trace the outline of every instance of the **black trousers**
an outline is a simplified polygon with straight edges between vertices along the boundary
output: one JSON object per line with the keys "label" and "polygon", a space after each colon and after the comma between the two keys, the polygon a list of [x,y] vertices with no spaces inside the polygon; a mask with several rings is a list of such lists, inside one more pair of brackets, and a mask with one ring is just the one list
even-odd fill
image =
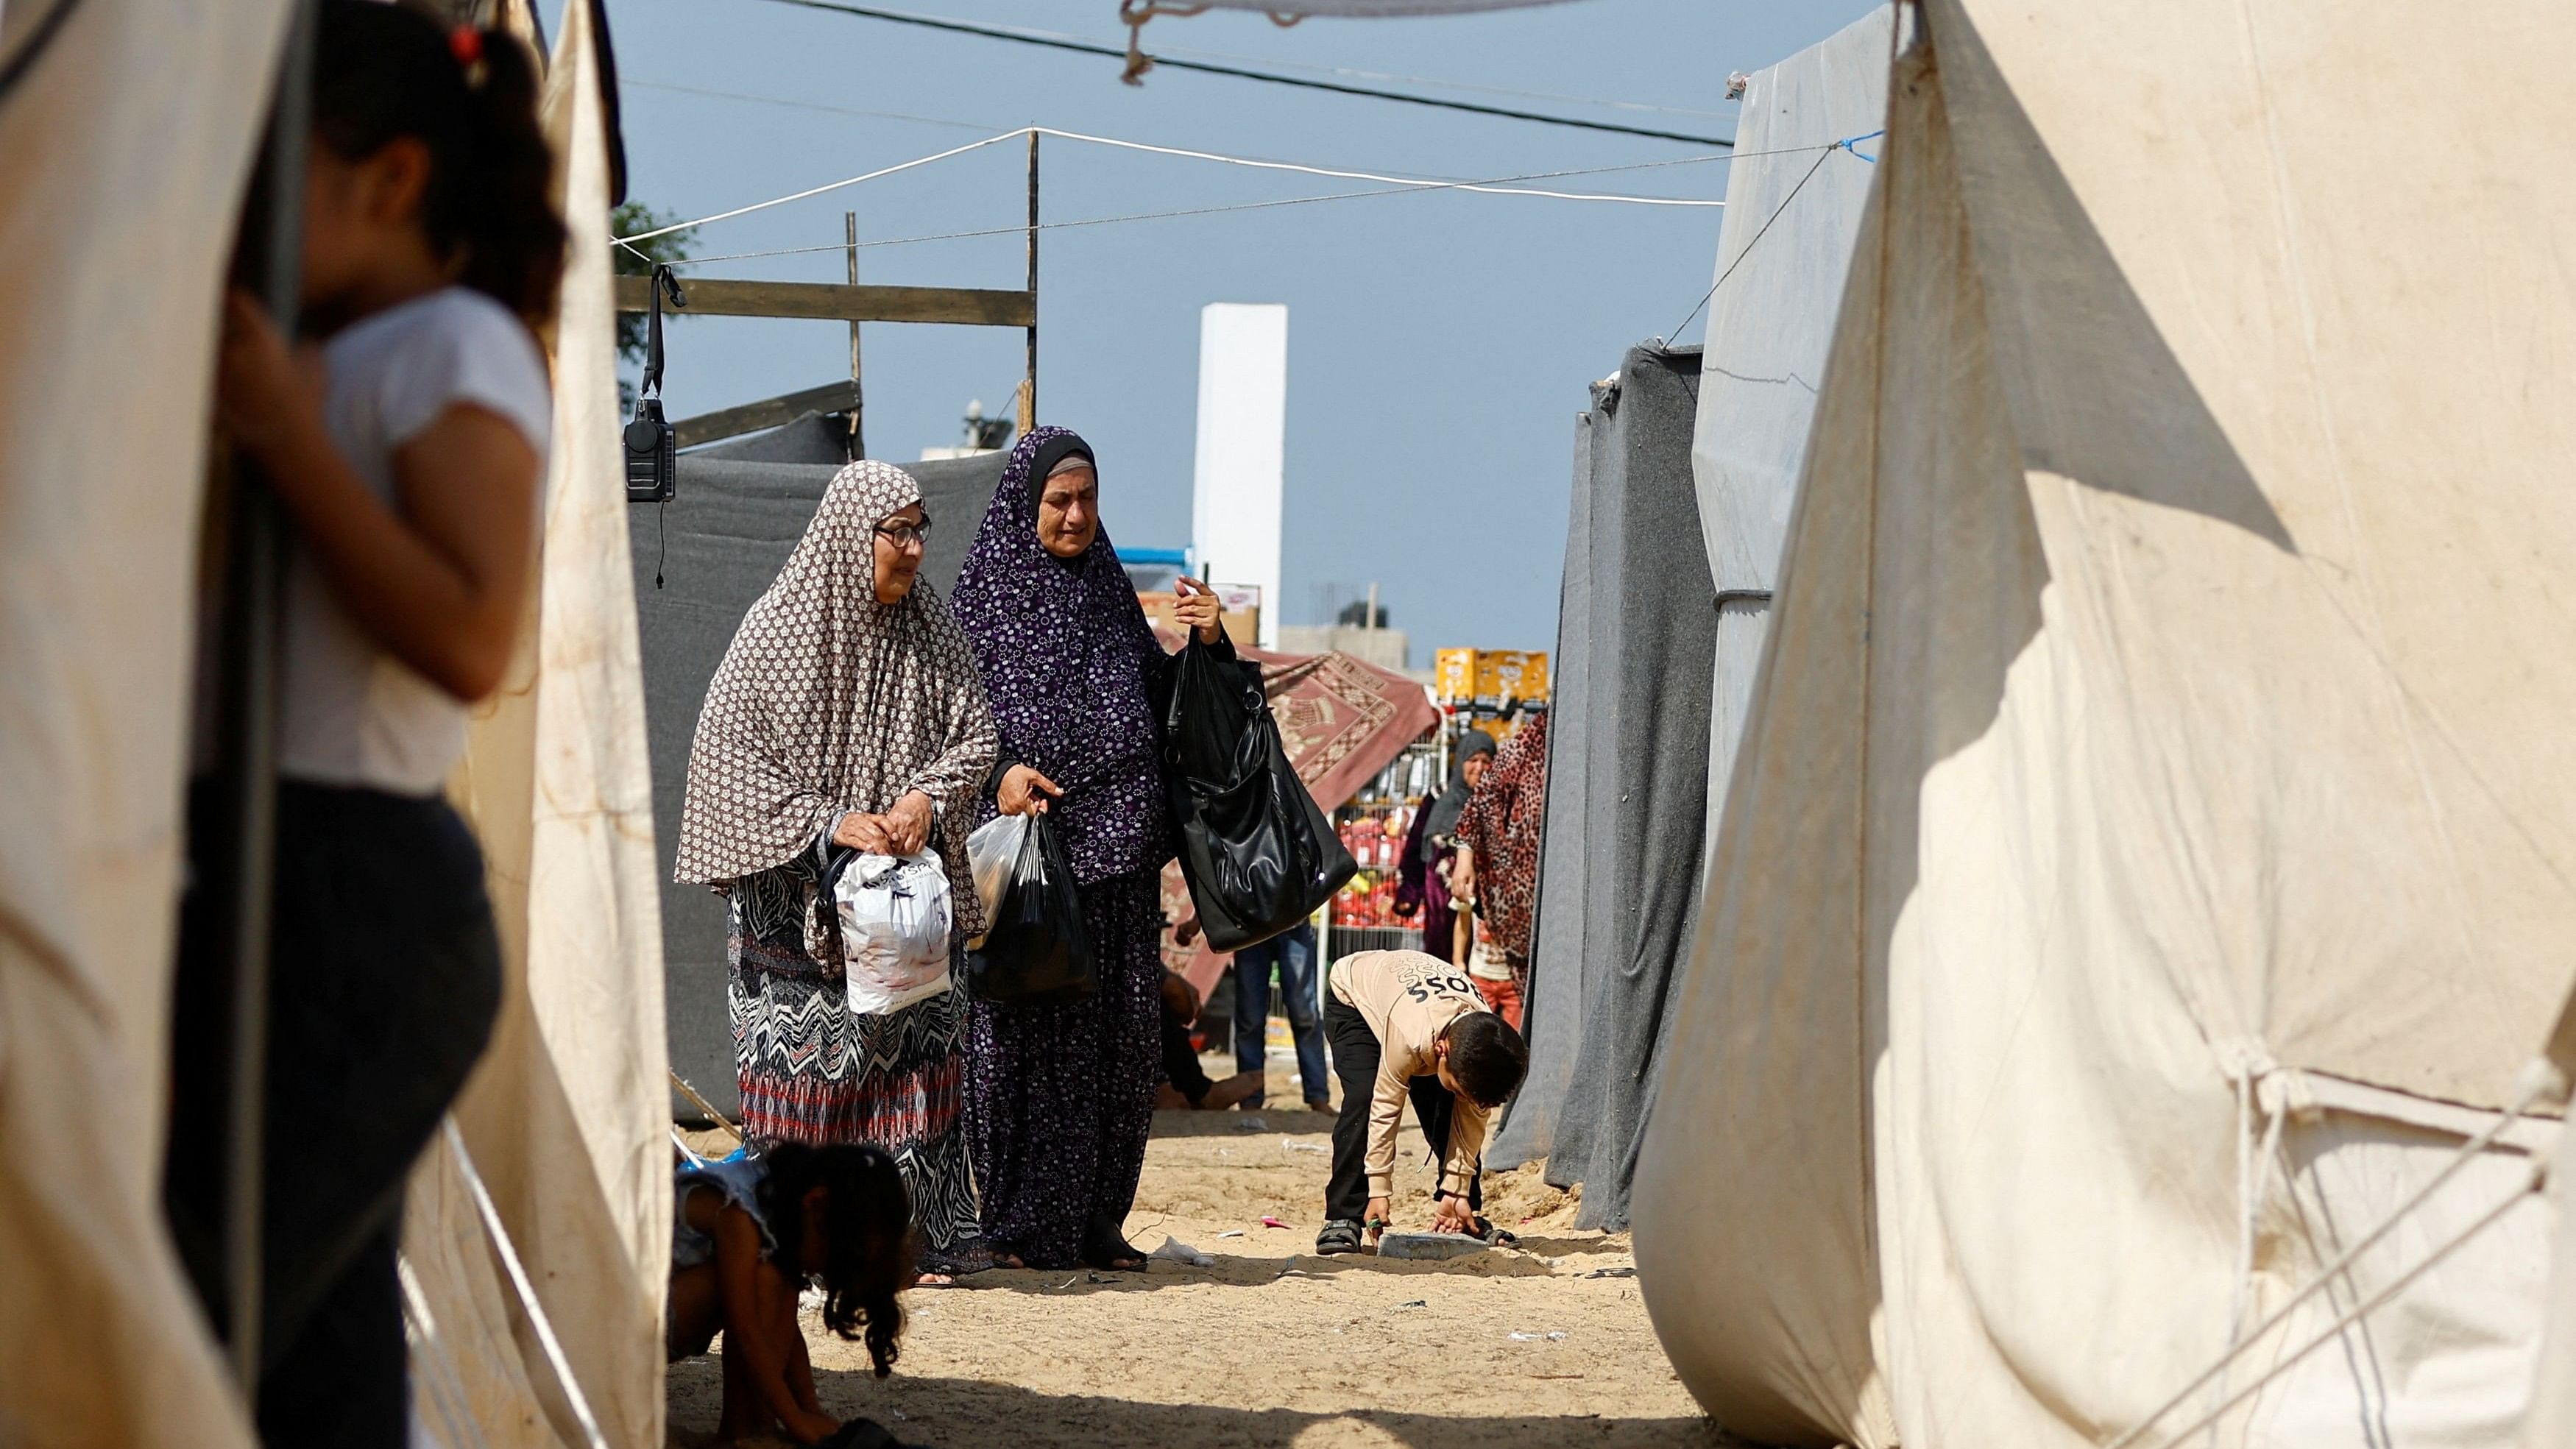
{"label": "black trousers", "polygon": [[[400,1449],[408,1439],[407,1358],[395,1259],[406,1176],[486,1044],[501,996],[500,956],[476,843],[444,801],[288,782],[278,795],[264,1144],[262,1368],[257,1419],[265,1445]],[[219,1332],[228,1321],[223,1259],[232,986],[217,949],[228,927],[220,893],[199,886],[227,878],[209,796],[191,800],[192,887],[184,903],[173,1012],[171,1119],[164,1185],[166,1211],[181,1255]]]}
{"label": "black trousers", "polygon": [[[1366,1161],[1370,1110],[1382,1056],[1381,1042],[1360,1011],[1336,998],[1328,996],[1322,1023],[1344,1099],[1332,1133],[1333,1165],[1328,1184],[1325,1215],[1328,1220],[1364,1221],[1368,1196]],[[1411,1078],[1407,1089],[1416,1117],[1423,1130],[1435,1174],[1447,1153],[1456,1101],[1434,1074]],[[1471,1181],[1469,1201],[1472,1210],[1481,1210],[1481,1181]]]}
{"label": "black trousers", "polygon": [[1203,1101],[1214,1085],[1204,1072],[1192,1043],[1189,1026],[1167,1002],[1162,1005],[1160,1024],[1162,1066],[1165,1080],[1195,1106]]}

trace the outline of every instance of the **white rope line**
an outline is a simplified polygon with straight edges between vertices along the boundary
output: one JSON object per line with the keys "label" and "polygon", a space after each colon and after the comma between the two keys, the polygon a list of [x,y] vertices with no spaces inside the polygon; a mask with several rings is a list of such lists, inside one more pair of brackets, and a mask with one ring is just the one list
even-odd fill
{"label": "white rope line", "polygon": [[527,1315],[560,1388],[580,1426],[589,1449],[611,1449],[574,1374],[565,1353],[482,1179],[472,1163],[452,1113],[442,1123],[443,1136],[466,1184],[488,1236]]}
{"label": "white rope line", "polygon": [[407,1330],[414,1348],[432,1360],[428,1380],[433,1400],[449,1432],[452,1449],[489,1449],[488,1442],[467,1405],[462,1376],[443,1338],[439,1335],[436,1320],[407,1256],[397,1252],[397,1266]]}
{"label": "white rope line", "polygon": [[621,245],[721,221],[820,195],[954,157],[1026,134],[1024,129],[992,136],[945,151],[787,195],[699,218],[617,238]]}
{"label": "white rope line", "polygon": [[[2288,1110],[2286,1098],[2267,1113],[2258,1148],[2252,1122],[2258,1107],[2253,1069],[2241,1066],[2237,1073],[2238,1138],[2239,1234],[2236,1278],[2228,1316],[2227,1356],[2237,1355],[2245,1341],[2245,1322],[2254,1292],[2255,1254],[2259,1214],[2268,1197],[2270,1175]],[[2227,1392],[2227,1375],[2223,1370],[2209,1387],[2213,1400]],[[2215,1449],[2216,1428],[2212,1425],[2212,1445]]]}
{"label": "white rope line", "polygon": [[[1311,203],[1390,196],[1445,189],[1442,185],[1427,183],[1421,186],[1389,188],[1164,211],[1042,223],[1036,230],[1049,231],[1145,221],[1185,218],[1298,206]],[[1025,235],[1029,228],[1024,224],[861,242],[856,245],[862,249],[988,237]],[[849,249],[849,242],[761,250],[690,258],[669,264],[677,268],[727,261],[830,252],[839,254]]]}
{"label": "white rope line", "polygon": [[[1306,174],[1335,179],[1367,181],[1413,187],[1433,180],[1456,189],[1486,194],[1534,196],[1551,199],[1687,207],[1721,207],[1724,202],[1699,199],[1563,192],[1415,176],[1393,175],[1265,160],[1137,142],[1033,126],[1037,134],[1120,149],[1269,170]],[[1655,164],[1681,164],[1704,159],[1731,159],[1721,154],[1703,158],[1687,158]]]}
{"label": "white rope line", "polygon": [[2496,1121],[2463,1144],[2438,1172],[2362,1237],[2350,1245],[2217,1360],[2128,1430],[2105,1445],[2103,1449],[2122,1449],[2135,1442],[2160,1419],[2228,1369],[2247,1347],[2261,1340],[2309,1298],[2326,1287],[2356,1260],[2420,1207],[2471,1160],[2483,1152],[2543,1097],[2564,1090],[2564,1079],[2544,1061],[2537,1061],[2522,1072],[2516,1096]]}
{"label": "white rope line", "polygon": [[[2340,1337],[2344,1331],[2384,1305],[2527,1198],[2544,1183],[2548,1174],[2544,1160],[2534,1159],[2525,1183],[2383,1288],[2336,1319],[2332,1325],[2272,1365],[2265,1372],[2160,1444],[2159,1449],[2175,1449],[2200,1430],[2213,1426],[2230,1411],[2286,1373],[2313,1352]],[[2113,1444],[2123,1444],[2154,1422],[2152,1416]]]}
{"label": "white rope line", "polygon": [[1134,142],[1043,127],[1022,127],[917,159],[714,214],[616,238],[619,243],[628,244],[745,215],[871,181],[1032,134],[1141,152],[1337,179],[1373,181],[1410,190],[1451,189],[1498,195],[1519,195],[1550,199],[1701,208],[1723,207],[1721,200],[1564,192],[1499,184],[1511,181],[1733,159],[1722,154],[1624,166],[1541,173],[1533,177],[1506,177],[1490,181],[1438,180],[1259,159]]}

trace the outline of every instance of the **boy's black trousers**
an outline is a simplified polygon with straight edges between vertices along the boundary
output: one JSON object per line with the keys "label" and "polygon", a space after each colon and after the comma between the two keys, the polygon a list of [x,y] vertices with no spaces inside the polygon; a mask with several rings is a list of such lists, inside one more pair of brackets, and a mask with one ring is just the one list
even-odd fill
{"label": "boy's black trousers", "polygon": [[[1366,1161],[1370,1109],[1382,1056],[1381,1043],[1360,1011],[1337,998],[1327,996],[1323,1024],[1343,1100],[1332,1134],[1333,1164],[1327,1191],[1326,1219],[1364,1222],[1368,1196]],[[1446,1155],[1456,1101],[1435,1074],[1412,1077],[1408,1093],[1427,1142],[1435,1174]],[[1470,1182],[1470,1209],[1481,1210],[1481,1182]]]}

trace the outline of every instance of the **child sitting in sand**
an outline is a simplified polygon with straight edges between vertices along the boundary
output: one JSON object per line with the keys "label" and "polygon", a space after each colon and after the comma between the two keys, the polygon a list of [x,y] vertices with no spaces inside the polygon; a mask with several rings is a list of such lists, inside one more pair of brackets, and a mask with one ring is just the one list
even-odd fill
{"label": "child sitting in sand", "polygon": [[1437,957],[1417,951],[1360,952],[1332,964],[1324,1024],[1344,1099],[1333,1133],[1333,1166],[1317,1253],[1329,1255],[1361,1251],[1363,1226],[1374,1244],[1388,1223],[1398,1125],[1408,1096],[1439,1167],[1432,1230],[1466,1233],[1489,1242],[1509,1242],[1479,1215],[1481,1151],[1488,1115],[1518,1088],[1527,1068],[1527,1049],[1519,1033],[1493,1012],[1464,972]]}
{"label": "child sitting in sand", "polygon": [[1203,1004],[1196,989],[1182,976],[1166,969],[1161,984],[1161,1030],[1164,1083],[1157,1089],[1156,1110],[1224,1110],[1261,1093],[1265,1079],[1261,1072],[1238,1073],[1221,1082],[1210,1080],[1200,1063],[1188,1029],[1196,1022]]}
{"label": "child sitting in sand", "polygon": [[896,1296],[916,1278],[910,1200],[893,1158],[875,1146],[777,1144],[759,1155],[679,1166],[666,1351],[671,1362],[706,1352],[716,1332],[724,1332],[721,1443],[780,1432],[801,1445],[831,1440],[845,1426],[820,1410],[797,1310],[800,1289],[811,1280],[823,1287],[823,1323],[846,1339],[864,1339],[877,1377],[886,1377],[895,1361],[904,1317]]}

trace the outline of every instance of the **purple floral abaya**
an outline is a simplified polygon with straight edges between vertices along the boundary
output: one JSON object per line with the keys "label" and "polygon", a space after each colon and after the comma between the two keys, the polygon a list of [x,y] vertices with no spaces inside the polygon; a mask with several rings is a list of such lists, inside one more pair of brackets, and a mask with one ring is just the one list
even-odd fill
{"label": "purple floral abaya", "polygon": [[1101,982],[1097,996],[1064,1005],[974,1001],[967,1034],[968,1125],[987,1238],[996,1251],[1018,1254],[1032,1267],[1061,1267],[1121,1251],[1120,1225],[1133,1204],[1159,1079],[1160,867],[1172,856],[1147,681],[1164,659],[1105,531],[1075,560],[1047,554],[1036,534],[1039,491],[1049,470],[1069,453],[1092,454],[1079,437],[1063,429],[1042,427],[1016,445],[953,592],[952,609],[972,644],[1003,741],[996,779],[1014,763],[1028,763],[1065,790],[1051,806],[1078,883]]}

